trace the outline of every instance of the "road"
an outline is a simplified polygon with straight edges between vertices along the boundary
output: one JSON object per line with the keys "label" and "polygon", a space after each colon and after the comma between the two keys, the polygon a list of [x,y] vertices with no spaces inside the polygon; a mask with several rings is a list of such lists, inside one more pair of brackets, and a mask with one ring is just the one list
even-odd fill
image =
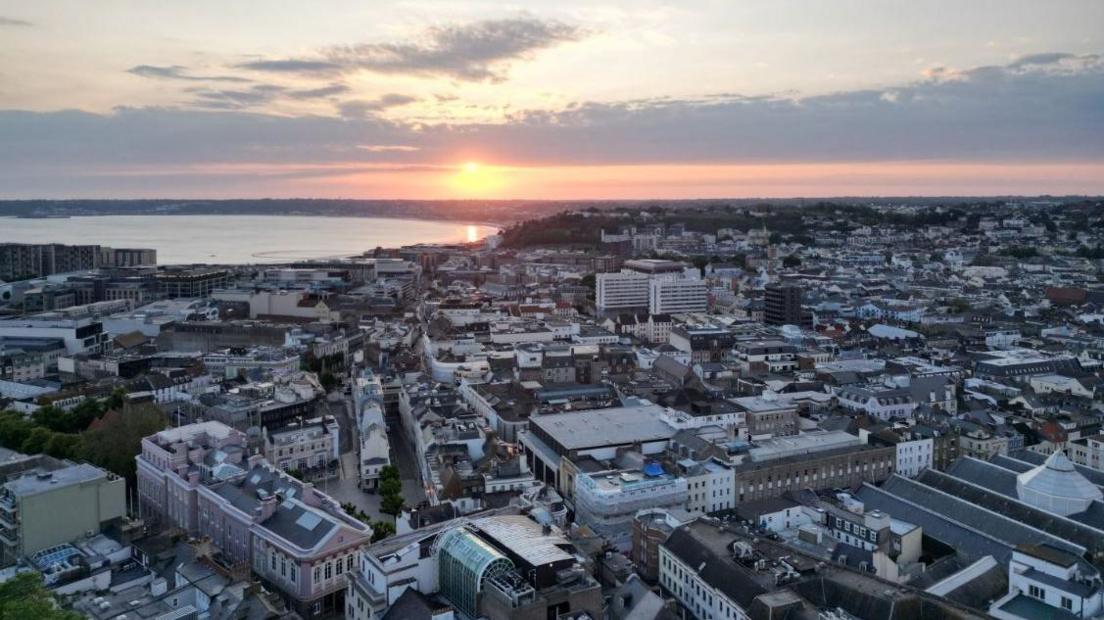
{"label": "road", "polygon": [[388,431],[388,440],[391,447],[391,457],[392,463],[399,471],[405,503],[409,506],[415,506],[426,500],[424,489],[421,484],[419,473],[413,450],[406,438],[398,415],[387,415],[386,420]]}
{"label": "road", "polygon": [[[357,449],[358,441],[352,400],[339,391],[328,395],[326,404],[330,413],[337,421],[339,428],[340,465],[338,478],[319,483],[319,488],[342,504],[347,503],[354,505],[374,520],[391,520],[390,516],[379,512],[380,496],[376,493],[368,493],[361,490],[358,485],[359,474]],[[390,415],[386,418],[392,463],[399,469],[405,503],[410,507],[426,501],[413,452],[404,435],[397,415]]]}

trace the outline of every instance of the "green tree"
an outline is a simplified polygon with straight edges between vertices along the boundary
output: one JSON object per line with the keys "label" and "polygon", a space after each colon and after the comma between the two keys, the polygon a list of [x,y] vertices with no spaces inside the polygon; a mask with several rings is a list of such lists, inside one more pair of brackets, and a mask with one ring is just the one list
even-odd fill
{"label": "green tree", "polygon": [[122,387],[117,387],[112,393],[104,402],[104,410],[113,409],[117,410],[122,408],[125,402],[125,398],[128,392]]}
{"label": "green tree", "polygon": [[77,434],[63,433],[52,433],[44,448],[44,452],[50,456],[61,459],[74,459],[78,457],[82,449],[82,443],[81,436]]}
{"label": "green tree", "polygon": [[50,592],[44,585],[41,576],[35,572],[25,572],[17,575],[0,585],[0,620],[81,620],[81,615],[71,611],[58,608]]}
{"label": "green tree", "polygon": [[142,438],[163,430],[168,422],[163,412],[152,404],[126,406],[122,411],[117,411],[104,416],[101,424],[95,429],[84,432],[82,444],[81,458],[130,480],[134,479],[136,471],[134,456],[140,452]]}
{"label": "green tree", "polygon": [[404,505],[403,498],[399,495],[387,495],[382,498],[381,502],[380,511],[386,514],[397,515],[402,512]]}
{"label": "green tree", "polygon": [[14,411],[6,411],[0,414],[0,445],[6,448],[17,451],[22,448],[22,444],[26,441],[34,427],[33,423],[24,418],[21,413]]}
{"label": "green tree", "polygon": [[379,491],[382,496],[393,495],[401,495],[402,490],[401,485],[401,481],[397,479],[381,479],[379,485]]}
{"label": "green tree", "polygon": [[789,255],[784,258],[782,262],[784,268],[796,268],[801,266],[802,262],[798,256],[794,255]]}
{"label": "green tree", "polygon": [[19,449],[20,452],[30,455],[42,453],[45,449],[53,434],[50,430],[44,427],[34,427]]}
{"label": "green tree", "polygon": [[396,533],[396,529],[394,524],[386,521],[375,521],[370,524],[373,529],[373,534],[370,542],[376,542],[388,538]]}

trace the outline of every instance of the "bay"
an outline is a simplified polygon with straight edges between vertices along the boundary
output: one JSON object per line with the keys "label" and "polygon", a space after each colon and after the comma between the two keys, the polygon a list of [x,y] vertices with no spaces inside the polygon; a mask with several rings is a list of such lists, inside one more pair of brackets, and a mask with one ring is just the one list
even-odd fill
{"label": "bay", "polygon": [[229,215],[150,215],[146,216],[95,216],[63,218],[26,218],[0,217],[0,242],[82,244],[93,244],[117,248],[152,248],[157,250],[158,264],[218,263],[223,264],[271,263],[299,260],[345,257],[380,247],[390,248],[421,243],[451,243],[476,241],[497,232],[492,226],[459,222],[387,218]]}

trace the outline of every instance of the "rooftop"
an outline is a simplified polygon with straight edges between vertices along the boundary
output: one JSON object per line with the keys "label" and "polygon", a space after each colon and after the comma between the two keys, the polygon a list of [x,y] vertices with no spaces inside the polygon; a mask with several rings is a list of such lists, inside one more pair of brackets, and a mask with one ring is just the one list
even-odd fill
{"label": "rooftop", "polygon": [[657,405],[650,404],[636,406],[532,416],[529,424],[542,430],[567,450],[572,450],[664,440],[670,438],[676,431],[660,419],[664,409]]}

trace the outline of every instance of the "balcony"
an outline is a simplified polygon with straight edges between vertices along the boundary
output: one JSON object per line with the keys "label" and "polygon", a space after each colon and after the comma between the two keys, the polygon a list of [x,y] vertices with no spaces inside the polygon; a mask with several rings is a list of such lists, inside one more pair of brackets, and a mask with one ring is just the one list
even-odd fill
{"label": "balcony", "polygon": [[18,513],[14,506],[0,501],[0,527],[14,528],[18,526]]}
{"label": "balcony", "polygon": [[7,547],[14,547],[18,545],[18,532],[16,529],[4,527],[0,527],[0,543]]}

